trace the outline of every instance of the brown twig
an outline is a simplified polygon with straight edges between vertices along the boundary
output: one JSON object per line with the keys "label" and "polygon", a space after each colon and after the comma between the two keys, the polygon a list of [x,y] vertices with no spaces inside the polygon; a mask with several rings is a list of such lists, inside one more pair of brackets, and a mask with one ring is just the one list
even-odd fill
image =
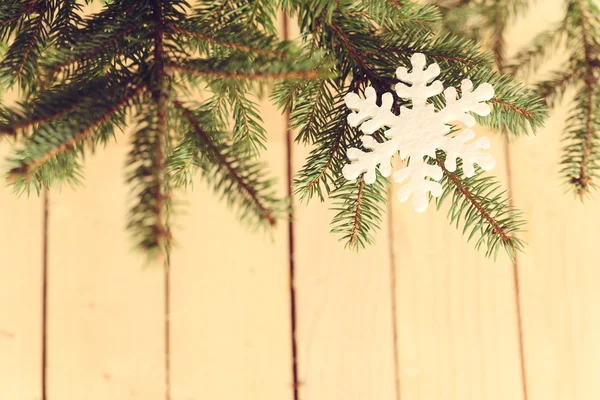
{"label": "brown twig", "polygon": [[211,43],[231,48],[231,49],[236,50],[248,52],[252,52],[258,54],[268,55],[276,57],[285,57],[286,53],[282,51],[279,51],[254,47],[242,44],[224,40],[218,39],[213,36],[204,33],[191,31],[178,26],[174,26],[169,28],[174,32],[193,37],[201,39]]}
{"label": "brown twig", "polygon": [[130,33],[137,29],[137,25],[133,23],[133,25],[116,33],[116,34],[107,40],[103,42],[97,46],[89,50],[83,54],[75,58],[65,60],[52,66],[52,72],[56,73],[65,68],[71,65],[84,61],[89,58],[103,51],[106,47],[111,45],[126,36]]}
{"label": "brown twig", "polygon": [[26,48],[14,73],[14,80],[19,79],[22,72],[25,64],[33,48],[35,42],[39,36],[42,26],[43,19],[41,15],[36,16],[36,29],[29,42]]}
{"label": "brown twig", "polygon": [[232,177],[242,189],[249,197],[254,205],[258,210],[260,215],[265,218],[270,225],[275,225],[276,221],[271,210],[268,209],[260,200],[256,192],[244,179],[238,172],[231,161],[226,158],[221,152],[210,136],[201,126],[191,111],[187,108],[178,100],[173,100],[172,102],[175,107],[180,110],[182,114],[189,123],[196,134],[205,144],[222,165],[224,165],[227,170]]}
{"label": "brown twig", "polygon": [[581,0],[577,0],[577,4],[581,14],[581,28],[584,51],[587,69],[585,81],[587,99],[585,127],[585,138],[582,144],[583,155],[581,161],[579,173],[577,177],[571,180],[578,185],[578,193],[581,197],[586,193],[588,186],[592,180],[588,170],[588,161],[592,151],[592,139],[594,135],[593,120],[594,120],[595,94],[595,89],[597,82],[594,73],[594,67],[595,61],[593,55],[592,44],[589,37],[588,29],[589,29],[587,17]]}
{"label": "brown twig", "polygon": [[15,181],[18,176],[30,177],[31,172],[35,170],[59,154],[66,152],[72,149],[79,143],[88,138],[94,133],[97,128],[115,113],[129,102],[129,101],[143,90],[144,86],[138,86],[120,101],[100,116],[92,123],[82,129],[68,140],[49,151],[39,158],[32,160],[21,166],[13,169],[9,171],[9,180]]}
{"label": "brown twig", "polygon": [[241,79],[254,79],[258,80],[263,79],[314,79],[320,76],[318,72],[314,70],[283,72],[272,72],[274,73],[264,72],[249,73],[239,72],[231,72],[214,70],[208,71],[190,66],[184,66],[170,63],[165,66],[168,70],[181,72],[195,75],[218,78]]}
{"label": "brown twig", "polygon": [[510,241],[511,237],[505,230],[486,210],[479,201],[461,181],[456,175],[447,170],[443,161],[438,157],[435,158],[436,162],[458,191],[465,196],[468,200],[477,210],[482,217],[489,223],[492,228],[494,233],[500,237],[503,243],[506,243]]}
{"label": "brown twig", "polygon": [[355,246],[357,242],[359,234],[360,229],[360,225],[361,213],[364,191],[365,182],[363,176],[359,177],[358,190],[356,201],[356,205],[353,220],[351,233],[350,244],[351,247]]}

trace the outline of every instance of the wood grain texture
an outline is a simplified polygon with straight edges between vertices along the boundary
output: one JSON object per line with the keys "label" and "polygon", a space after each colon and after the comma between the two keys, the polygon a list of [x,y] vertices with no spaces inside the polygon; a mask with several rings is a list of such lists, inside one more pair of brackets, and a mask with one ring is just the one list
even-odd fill
{"label": "wood grain texture", "polygon": [[[344,248],[335,236],[328,234],[334,213],[328,209],[329,204],[314,200],[308,205],[297,202],[295,219],[296,239],[296,290],[297,296],[300,398],[304,400],[325,400],[337,398],[348,400],[371,399],[389,400],[396,399],[390,282],[390,256],[387,233],[388,226],[386,222],[377,236],[377,245],[357,253]],[[294,164],[298,167],[304,162],[299,156]]]}
{"label": "wood grain texture", "polygon": [[[177,243],[171,258],[172,389],[173,399],[190,400],[213,399],[292,399],[292,382],[287,239],[286,221],[281,219],[272,234],[253,231],[240,223],[232,211],[198,178],[194,190],[181,196],[183,212],[174,219],[174,233]],[[261,111],[268,131],[268,152],[263,153],[262,160],[268,164],[269,173],[279,178],[278,194],[284,197],[285,145],[285,122],[280,113],[264,101]]]}
{"label": "wood grain texture", "polygon": [[[522,303],[526,368],[530,399],[558,400],[598,398],[600,391],[600,314],[597,307],[600,302],[600,263],[596,252],[600,220],[600,196],[597,191],[583,202],[570,193],[565,193],[567,188],[559,172],[563,145],[561,139],[565,121],[572,106],[573,92],[569,92],[537,136],[515,141],[512,147],[516,205],[524,211],[529,224],[524,238],[529,244],[527,252],[519,258],[519,268],[522,285]],[[508,43],[513,50],[549,23],[557,20],[562,12],[562,2],[558,0],[548,1],[531,11],[528,18],[519,22],[509,34]],[[556,57],[548,64],[552,68],[561,67],[562,52],[557,52]],[[535,19],[536,24],[526,23]]]}
{"label": "wood grain texture", "polygon": [[[449,226],[446,216],[448,204],[436,213],[434,204],[423,214],[415,213],[410,203],[400,203],[392,198],[396,283],[399,359],[401,399],[481,400],[488,399],[522,399],[512,271],[510,260],[503,253],[495,263],[474,250],[473,243],[467,243],[461,233],[453,226]],[[498,161],[493,173],[504,179],[505,169],[502,139],[479,128],[479,133],[487,135],[492,141],[492,152]]]}
{"label": "wood grain texture", "polygon": [[[295,197],[294,221],[297,315],[298,368],[299,374],[299,398],[303,400],[328,400],[333,399],[356,400],[372,399],[393,400],[397,399],[394,360],[394,339],[390,267],[391,263],[388,228],[386,217],[377,236],[377,244],[357,253],[345,248],[335,235],[329,233],[331,227],[330,222],[335,213],[329,209],[330,202],[321,203],[316,198],[308,204]],[[302,167],[310,149],[297,144],[293,151],[293,165],[295,172]],[[291,21],[289,37],[294,38],[299,36],[298,25]]]}
{"label": "wood grain texture", "polygon": [[[36,400],[41,398],[42,344],[42,298],[41,294],[42,282],[42,201],[34,194],[29,199],[25,196],[18,198],[9,187],[1,184],[0,189],[0,391],[2,399],[13,400]],[[10,150],[9,142],[0,142],[0,155],[2,171],[6,170],[4,161]]]}
{"label": "wood grain texture", "polygon": [[[295,202],[294,236],[295,240],[299,390],[300,400],[595,400],[600,392],[600,266],[595,252],[600,212],[597,192],[583,204],[565,192],[559,173],[560,138],[569,103],[568,98],[537,136],[520,138],[510,145],[514,200],[529,222],[523,238],[530,244],[518,260],[528,399],[523,397],[512,264],[502,253],[496,263],[482,257],[446,219],[445,210],[416,214],[409,205],[392,200],[391,224],[384,222],[376,245],[357,254],[346,250],[330,233],[328,204]],[[146,266],[125,229],[128,193],[123,170],[128,143],[122,134],[118,142],[86,160],[85,187],[50,192],[48,319],[48,399],[165,400],[165,318],[170,318],[170,374],[172,400],[293,400],[287,236],[284,220],[270,237],[242,227],[232,212],[199,181],[192,193],[177,195],[180,212],[173,219],[176,246],[171,257],[170,316],[166,316],[163,266]],[[41,361],[42,203],[37,197],[16,199],[7,188],[0,188],[0,392],[1,400],[41,400]],[[538,3],[507,35],[508,53],[512,53],[559,15],[560,0]],[[269,130],[269,150],[263,158],[280,179],[279,193],[285,194],[285,125],[279,111],[265,104],[262,115]],[[479,130],[490,137],[498,164],[493,173],[506,180],[502,140],[495,134]],[[308,150],[295,146],[293,161],[295,170],[301,167]],[[8,152],[3,142],[0,157]]]}
{"label": "wood grain texture", "polygon": [[[335,213],[329,209],[330,202],[321,203],[317,198],[307,204],[295,199],[295,240],[297,315],[298,362],[300,398],[304,400],[318,400],[338,399],[352,400],[369,399],[396,400],[393,337],[393,320],[391,296],[390,251],[387,231],[389,227],[385,219],[377,236],[377,245],[364,249],[357,253],[344,247],[337,237],[329,233],[331,220]],[[303,165],[307,151],[297,146],[294,155],[294,164],[297,170]]]}
{"label": "wood grain texture", "polygon": [[48,312],[48,399],[67,398],[97,400],[118,400],[125,399],[164,400],[164,353],[163,270],[161,265],[147,265],[144,257],[134,250],[134,241],[125,230],[129,190],[124,181],[125,156],[129,147],[125,135],[118,135],[119,144],[113,143],[86,160],[85,187],[50,192]]}

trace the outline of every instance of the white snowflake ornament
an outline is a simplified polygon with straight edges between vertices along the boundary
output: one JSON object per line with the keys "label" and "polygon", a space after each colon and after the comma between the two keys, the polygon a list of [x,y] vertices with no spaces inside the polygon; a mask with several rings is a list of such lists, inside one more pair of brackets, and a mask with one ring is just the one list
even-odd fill
{"label": "white snowflake ornament", "polygon": [[[484,117],[490,114],[491,108],[485,102],[494,96],[493,86],[485,82],[475,89],[469,79],[462,80],[460,99],[455,88],[451,87],[444,90],[442,82],[438,80],[433,81],[441,72],[436,62],[427,67],[424,54],[416,53],[411,58],[412,72],[403,67],[397,68],[396,75],[400,82],[394,87],[398,96],[411,101],[411,107],[401,107],[398,116],[391,111],[394,100],[393,93],[384,93],[381,98],[381,106],[377,105],[378,95],[373,87],[366,87],[364,99],[352,92],[345,96],[345,105],[354,112],[348,115],[347,121],[350,126],[357,127],[365,134],[362,138],[363,146],[367,151],[351,147],[346,156],[352,161],[341,170],[346,180],[356,180],[363,172],[366,185],[376,181],[376,168],[385,178],[392,173],[391,158],[400,151],[401,160],[410,157],[410,165],[395,172],[392,177],[396,183],[403,183],[398,192],[398,199],[403,202],[413,196],[413,207],[418,212],[424,212],[428,207],[428,194],[438,198],[442,192],[441,180],[444,174],[440,166],[428,164],[423,158],[427,156],[435,158],[436,148],[446,152],[445,168],[451,172],[456,170],[458,157],[462,160],[462,169],[465,176],[470,178],[475,172],[475,163],[487,171],[494,167],[495,161],[492,155],[483,151],[489,149],[490,143],[486,136],[474,141],[475,133],[470,129],[476,122],[471,112]],[[428,99],[443,92],[447,105],[437,112]],[[448,136],[451,129],[450,122],[459,122],[468,127],[454,136]],[[370,135],[385,127],[384,135],[389,140],[379,143]]]}

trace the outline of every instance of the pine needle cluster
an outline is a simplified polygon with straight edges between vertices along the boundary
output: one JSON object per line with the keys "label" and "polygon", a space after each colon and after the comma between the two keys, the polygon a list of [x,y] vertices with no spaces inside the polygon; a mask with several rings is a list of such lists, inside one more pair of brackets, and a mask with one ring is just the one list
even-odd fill
{"label": "pine needle cluster", "polygon": [[[444,6],[444,24],[447,30],[479,40],[490,38],[497,65],[503,71],[519,79],[530,78],[544,69],[545,63],[558,54],[566,55],[566,59],[558,69],[543,75],[542,79],[532,82],[534,93],[544,100],[548,108],[554,108],[562,99],[568,88],[575,92],[574,100],[570,110],[565,129],[561,172],[567,185],[579,196],[583,198],[599,185],[600,173],[600,138],[598,131],[600,124],[600,86],[598,82],[600,75],[600,9],[594,0],[565,0],[564,15],[559,22],[539,34],[510,60],[504,61],[504,30],[514,17],[523,13],[532,2],[528,0],[462,0],[457,2],[441,2]],[[544,7],[540,2],[534,7]]]}
{"label": "pine needle cluster", "polygon": [[[171,234],[168,224],[174,190],[191,185],[198,174],[237,211],[242,219],[254,225],[271,226],[286,213],[286,201],[278,198],[259,157],[267,142],[264,125],[256,100],[269,89],[272,101],[290,114],[297,141],[311,145],[311,152],[295,180],[297,193],[304,199],[332,197],[337,211],[332,227],[351,247],[358,248],[372,242],[381,220],[388,182],[380,175],[374,185],[366,185],[362,179],[348,183],[340,176],[347,149],[359,144],[360,134],[346,123],[348,112],[341,98],[350,91],[362,93],[369,84],[381,92],[391,90],[396,67],[409,64],[410,55],[419,52],[441,65],[445,85],[456,86],[464,78],[492,84],[496,90],[493,115],[479,122],[490,127],[504,126],[515,135],[536,131],[546,114],[537,98],[509,77],[493,72],[493,55],[485,52],[471,40],[439,32],[440,14],[437,7],[408,1],[290,0],[207,0],[190,4],[183,0],[129,0],[106,2],[99,12],[87,15],[81,10],[93,0],[7,0],[0,3],[0,41],[7,45],[0,62],[0,81],[3,86],[20,88],[23,97],[17,106],[0,108],[0,137],[15,137],[20,145],[10,160],[9,180],[19,192],[39,191],[56,184],[78,182],[82,176],[82,156],[115,139],[115,133],[132,124],[126,169],[134,201],[128,224],[139,246],[151,254],[164,254],[170,246]],[[511,236],[523,223],[507,204],[494,179],[478,176],[468,179],[445,170],[444,197],[452,200],[450,219],[486,247],[487,254],[494,254],[503,246],[511,255],[523,245]],[[297,43],[280,40],[277,35],[277,17],[280,10],[297,19],[303,36]],[[198,103],[190,101],[192,89],[204,91],[206,100]],[[396,109],[403,104],[396,98]]]}
{"label": "pine needle cluster", "polygon": [[553,107],[561,100],[567,89],[575,90],[575,95],[566,124],[564,138],[565,145],[561,162],[564,179],[573,191],[582,198],[589,194],[591,189],[598,189],[600,174],[600,87],[599,83],[600,71],[600,9],[594,0],[568,0],[564,17],[556,26],[539,34],[527,48],[517,54],[509,70],[516,75],[526,75],[537,71],[556,49],[560,49],[569,55],[562,67],[550,73],[548,78],[535,83],[535,92],[546,101],[549,107]]}

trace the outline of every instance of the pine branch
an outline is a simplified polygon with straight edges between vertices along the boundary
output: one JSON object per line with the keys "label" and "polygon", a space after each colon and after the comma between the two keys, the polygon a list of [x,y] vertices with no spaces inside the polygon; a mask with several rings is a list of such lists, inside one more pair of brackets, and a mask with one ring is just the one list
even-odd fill
{"label": "pine branch", "polygon": [[181,72],[206,78],[221,78],[241,80],[253,79],[254,80],[269,80],[314,79],[321,77],[321,72],[314,70],[301,70],[283,71],[276,68],[272,70],[254,71],[229,71],[223,70],[211,60],[191,60],[182,65],[178,64],[170,63],[166,66],[168,70],[176,72]]}
{"label": "pine branch", "polygon": [[489,101],[494,107],[490,115],[485,118],[476,117],[478,123],[492,128],[499,131],[505,131],[515,135],[534,133],[542,126],[548,114],[547,109],[542,100],[522,84],[517,84],[507,75],[499,75],[488,69],[481,69],[474,74],[471,78],[474,82],[488,82],[494,86],[496,96]]}
{"label": "pine branch", "polygon": [[81,49],[69,49],[67,53],[70,55],[63,60],[53,63],[49,68],[52,73],[57,73],[76,64],[80,65],[91,59],[97,58],[102,53],[110,51],[113,45],[117,44],[120,41],[126,36],[138,29],[138,26],[134,24],[121,30],[122,31],[113,32],[105,38],[99,41],[91,43],[82,43]]}
{"label": "pine branch", "polygon": [[362,205],[364,198],[364,189],[365,183],[362,177],[358,182],[358,186],[355,205],[353,214],[352,228],[349,234],[349,239],[348,244],[351,248],[356,246],[360,238],[359,233],[360,233],[361,213]]}
{"label": "pine branch", "polygon": [[478,250],[484,243],[486,247],[486,257],[493,255],[496,259],[500,246],[504,248],[512,260],[517,251],[521,251],[525,244],[513,235],[519,231],[524,223],[521,219],[521,214],[509,205],[508,199],[504,197],[505,192],[500,191],[501,184],[492,177],[482,177],[479,170],[473,178],[463,178],[460,167],[454,172],[448,171],[444,163],[445,155],[440,151],[433,162],[442,169],[444,176],[441,182],[444,189],[443,194],[436,200],[438,209],[452,193],[452,202],[448,214],[451,222],[458,228],[461,220],[465,220],[462,231],[464,235],[470,230],[468,240],[472,239],[478,232],[480,236],[475,246]]}
{"label": "pine branch", "polygon": [[165,24],[162,0],[152,0],[152,11],[155,22],[154,53],[154,60],[151,93],[156,108],[157,118],[156,133],[152,161],[154,179],[147,188],[155,199],[154,206],[151,210],[152,216],[151,235],[142,235],[142,246],[149,250],[154,248],[162,254],[166,254],[169,244],[171,234],[166,221],[166,205],[169,201],[168,185],[165,181],[165,153],[168,140],[167,114],[168,86],[165,70],[166,63],[164,46]]}
{"label": "pine branch", "polygon": [[506,66],[506,72],[513,76],[526,76],[538,70],[541,66],[542,62],[549,58],[560,47],[565,35],[566,25],[564,21],[552,28],[537,35],[534,39],[530,46],[526,47],[513,56],[509,65]]}
{"label": "pine branch", "polygon": [[45,21],[48,4],[41,2],[35,9],[34,14],[26,16],[18,34],[0,63],[0,76],[8,87],[18,82],[23,90],[26,91],[33,87],[37,82],[37,64],[44,48],[48,37],[47,27]]}
{"label": "pine branch", "polygon": [[[218,133],[212,133],[202,128],[202,123],[210,124],[207,117],[203,117],[203,111],[195,113],[175,99],[173,104],[179,111],[191,128],[192,135],[187,135],[183,142],[174,152],[174,160],[170,161],[172,175],[180,174],[192,164],[199,166],[206,170],[206,177],[211,181],[216,179],[215,190],[223,189],[223,196],[226,196],[231,204],[237,204],[242,212],[242,216],[247,220],[250,216],[246,211],[250,209],[258,222],[265,222],[269,225],[275,225],[278,211],[277,201],[270,189],[272,182],[263,178],[259,172],[259,166],[250,161],[247,157],[241,156],[231,151],[232,147],[225,144]],[[211,162],[207,163],[199,157],[199,153]],[[181,152],[185,153],[183,159],[179,156]],[[215,168],[215,173],[210,172]],[[242,197],[237,197],[240,192]],[[185,162],[181,166],[181,161]]]}
{"label": "pine branch", "polygon": [[[226,47],[232,50],[246,52],[275,57],[284,57],[289,56],[287,52],[279,50],[273,50],[267,46],[261,47],[249,45],[241,41],[233,41],[223,38],[231,35],[226,35],[230,32],[222,33],[218,33],[210,34],[201,30],[193,30],[178,26],[174,26],[170,28],[173,32],[177,33],[204,41],[214,45]],[[241,35],[238,39],[245,39]],[[254,37],[254,42],[256,42],[257,37]],[[265,39],[269,40],[271,38],[264,38]]]}
{"label": "pine branch", "polygon": [[[53,134],[56,129],[63,129],[68,128],[61,124],[55,126],[47,126],[43,132],[42,141],[36,139],[37,136],[32,137],[32,141],[29,146],[25,148],[28,153],[32,152],[37,153],[37,157],[25,158],[19,161],[19,166],[14,168],[9,171],[9,179],[13,183],[22,179],[28,180],[32,179],[34,172],[44,164],[60,154],[69,152],[81,143],[88,139],[94,134],[96,129],[104,123],[116,113],[120,111],[129,104],[131,100],[143,90],[141,86],[131,90],[127,95],[121,98],[109,108],[102,113],[96,116],[86,125],[76,132],[71,135],[65,134],[65,141],[57,142],[57,137],[53,137]],[[39,146],[41,149],[35,151]],[[47,150],[43,149],[48,146]]]}
{"label": "pine branch", "polygon": [[0,125],[0,134],[14,135],[19,132],[55,119],[79,110],[84,114],[84,108],[97,103],[99,93],[106,96],[118,95],[119,89],[115,89],[117,85],[126,88],[138,83],[135,76],[125,76],[121,74],[110,74],[90,80],[83,84],[62,84],[53,86],[51,90],[40,92],[34,97],[25,102],[19,103],[20,109],[6,112],[4,120]]}
{"label": "pine branch", "polygon": [[296,188],[296,193],[300,195],[301,200],[310,200],[313,196],[317,195],[322,202],[324,200],[323,187],[328,195],[330,194],[339,182],[337,178],[338,173],[343,167],[347,161],[346,154],[347,149],[353,145],[358,145],[359,133],[349,127],[346,121],[347,112],[340,112],[341,106],[336,113],[326,125],[320,135],[315,147],[310,153],[303,167],[298,173],[294,181],[294,185]]}
{"label": "pine branch", "polygon": [[567,66],[567,69],[562,71],[553,71],[549,79],[536,83],[534,87],[534,90],[537,95],[545,101],[549,108],[553,108],[557,102],[561,100],[568,87],[573,85],[582,79],[582,75],[584,75],[576,66]]}
{"label": "pine branch", "polygon": [[30,1],[25,1],[16,0],[12,1],[5,1],[0,4],[0,41],[6,41],[11,34],[18,28],[24,18],[35,11],[36,2]]}
{"label": "pine branch", "polygon": [[387,202],[387,189],[390,183],[378,173],[377,179],[374,184],[366,185],[362,176],[354,182],[346,181],[340,182],[337,189],[332,194],[334,205],[331,209],[337,212],[332,221],[333,227],[331,232],[342,235],[340,239],[345,241],[348,248],[358,250],[374,242],[373,233],[377,230],[381,223],[384,207]]}
{"label": "pine branch", "polygon": [[580,141],[582,154],[580,163],[579,174],[575,177],[571,177],[571,182],[577,189],[578,195],[582,196],[587,193],[592,182],[592,177],[596,174],[590,170],[598,169],[597,165],[591,163],[596,160],[591,159],[592,151],[600,147],[593,148],[594,140],[597,136],[594,121],[597,110],[597,80],[594,71],[594,65],[598,66],[598,61],[594,56],[594,50],[592,42],[590,28],[586,11],[581,0],[577,0],[576,4],[579,9],[581,26],[580,27],[582,38],[584,53],[584,58],[587,65],[586,69],[585,84],[584,93],[585,91],[585,134],[583,140]]}
{"label": "pine branch", "polygon": [[266,149],[266,145],[267,133],[263,126],[263,121],[259,113],[258,105],[247,98],[249,93],[242,92],[242,88],[239,84],[228,85],[230,88],[229,92],[231,104],[235,121],[234,128],[234,141],[237,148],[244,152],[248,152],[253,155],[258,155],[260,151]]}

